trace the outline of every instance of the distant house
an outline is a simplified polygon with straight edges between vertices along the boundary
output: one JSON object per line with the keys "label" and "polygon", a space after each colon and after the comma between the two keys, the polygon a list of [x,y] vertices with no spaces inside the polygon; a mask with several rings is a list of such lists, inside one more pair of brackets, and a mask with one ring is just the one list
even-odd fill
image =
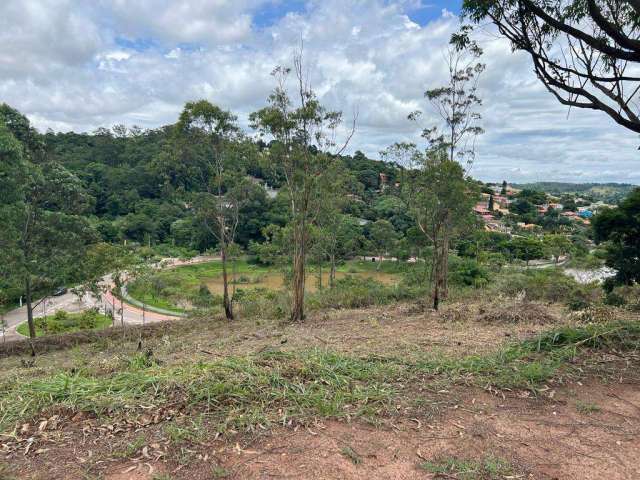
{"label": "distant house", "polygon": [[388,186],[388,175],[382,172],[380,172],[379,175],[379,181],[380,189],[383,190]]}
{"label": "distant house", "polygon": [[480,215],[488,214],[490,213],[485,202],[480,202],[478,203],[477,203],[473,210],[474,210],[474,212]]}
{"label": "distant house", "polygon": [[545,204],[546,205],[538,205],[536,206],[538,214],[545,214],[549,210],[549,206]]}

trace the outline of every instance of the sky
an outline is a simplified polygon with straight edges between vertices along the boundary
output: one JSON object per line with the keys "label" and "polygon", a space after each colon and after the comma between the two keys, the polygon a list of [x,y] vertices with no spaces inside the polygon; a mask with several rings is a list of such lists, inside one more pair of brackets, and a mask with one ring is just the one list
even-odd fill
{"label": "sky", "polygon": [[[235,113],[249,134],[248,115],[263,106],[275,83],[270,73],[276,65],[289,65],[302,41],[311,84],[322,102],[330,108],[343,111],[347,125],[357,110],[357,129],[347,151],[361,150],[374,159],[385,147],[401,140],[421,144],[420,127],[406,118],[411,111],[423,110],[423,127],[438,121],[423,96],[424,90],[445,84],[445,55],[450,35],[458,29],[460,0],[131,0],[1,0],[0,5],[0,100],[22,111],[40,131],[87,131],[122,124],[153,128],[175,122],[185,102],[204,98]],[[640,139],[599,112],[568,109],[558,104],[536,79],[528,56],[511,52],[508,43],[486,27],[475,37],[485,52],[483,61],[488,66],[480,81],[484,133],[478,141],[472,176],[487,181],[526,182],[530,181],[617,182],[640,183],[639,153]]]}

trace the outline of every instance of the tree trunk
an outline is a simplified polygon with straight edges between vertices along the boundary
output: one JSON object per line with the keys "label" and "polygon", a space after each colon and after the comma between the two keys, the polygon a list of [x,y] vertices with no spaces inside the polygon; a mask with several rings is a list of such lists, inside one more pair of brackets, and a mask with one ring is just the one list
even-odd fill
{"label": "tree trunk", "polygon": [[445,300],[448,296],[448,258],[450,238],[446,225],[444,228],[444,234],[443,238],[441,258],[442,264],[441,274],[442,284],[442,288],[441,297]]}
{"label": "tree trunk", "polygon": [[27,309],[27,319],[29,331],[29,335],[31,339],[36,338],[36,334],[33,313],[32,296],[31,283],[29,278],[27,277],[25,281],[25,297]]}
{"label": "tree trunk", "polygon": [[440,248],[436,240],[434,243],[432,264],[431,273],[432,280],[433,284],[433,309],[437,311],[439,307],[440,295],[440,283],[441,267]]}
{"label": "tree trunk", "polygon": [[335,255],[331,255],[330,258],[330,266],[329,285],[331,289],[335,286],[336,270],[336,266]]}
{"label": "tree trunk", "polygon": [[233,320],[234,318],[232,309],[232,305],[229,297],[228,286],[227,264],[226,257],[226,248],[223,246],[221,249],[222,269],[223,273],[223,303],[225,312],[225,316],[227,320]]}
{"label": "tree trunk", "polygon": [[293,283],[292,287],[293,293],[293,297],[291,317],[291,322],[299,322],[304,320],[304,302],[305,280],[305,226],[303,221],[296,226],[294,242],[293,275]]}

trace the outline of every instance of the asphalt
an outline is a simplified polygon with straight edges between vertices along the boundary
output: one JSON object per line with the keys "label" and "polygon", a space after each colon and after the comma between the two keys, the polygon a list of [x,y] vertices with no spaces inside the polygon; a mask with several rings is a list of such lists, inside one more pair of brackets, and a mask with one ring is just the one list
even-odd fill
{"label": "asphalt", "polygon": [[[41,302],[34,310],[34,318],[39,318],[47,315],[51,315],[60,310],[70,313],[77,313],[93,308],[97,308],[102,312],[108,312],[115,311],[115,324],[119,326],[122,320],[126,325],[137,325],[145,323],[153,323],[163,321],[175,320],[180,317],[147,311],[143,313],[142,309],[119,300],[112,295],[109,290],[99,299],[89,294],[81,298],[71,292],[55,297],[49,297]],[[9,341],[27,338],[17,332],[18,325],[27,321],[27,308],[24,306],[7,312],[4,317],[6,323],[5,340]],[[160,263],[158,268],[172,268],[183,265],[208,262],[216,259],[217,257],[200,256],[189,260],[167,259]],[[111,283],[109,275],[102,280],[107,286]]]}

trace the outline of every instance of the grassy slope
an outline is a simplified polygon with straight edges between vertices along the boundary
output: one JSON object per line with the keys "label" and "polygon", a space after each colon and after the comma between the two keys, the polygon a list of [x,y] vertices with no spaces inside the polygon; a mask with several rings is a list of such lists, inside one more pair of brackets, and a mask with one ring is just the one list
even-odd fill
{"label": "grassy slope", "polygon": [[123,359],[118,368],[80,369],[72,374],[64,370],[25,380],[23,375],[6,376],[0,384],[0,432],[9,430],[18,422],[24,421],[51,407],[60,407],[111,415],[122,413],[135,415],[134,405],[144,406],[181,405],[193,411],[206,413],[219,431],[292,421],[304,422],[314,417],[373,417],[394,413],[402,402],[412,398],[411,387],[437,388],[459,382],[501,388],[521,388],[535,390],[559,372],[572,368],[573,361],[587,349],[614,349],[619,352],[637,349],[640,344],[640,322],[628,321],[607,324],[557,328],[530,340],[506,346],[493,353],[470,356],[424,354],[421,358],[373,356],[358,357],[325,349],[315,348],[292,352],[269,350],[259,353],[226,357],[219,360],[171,364],[155,363],[152,358],[139,354]]}

